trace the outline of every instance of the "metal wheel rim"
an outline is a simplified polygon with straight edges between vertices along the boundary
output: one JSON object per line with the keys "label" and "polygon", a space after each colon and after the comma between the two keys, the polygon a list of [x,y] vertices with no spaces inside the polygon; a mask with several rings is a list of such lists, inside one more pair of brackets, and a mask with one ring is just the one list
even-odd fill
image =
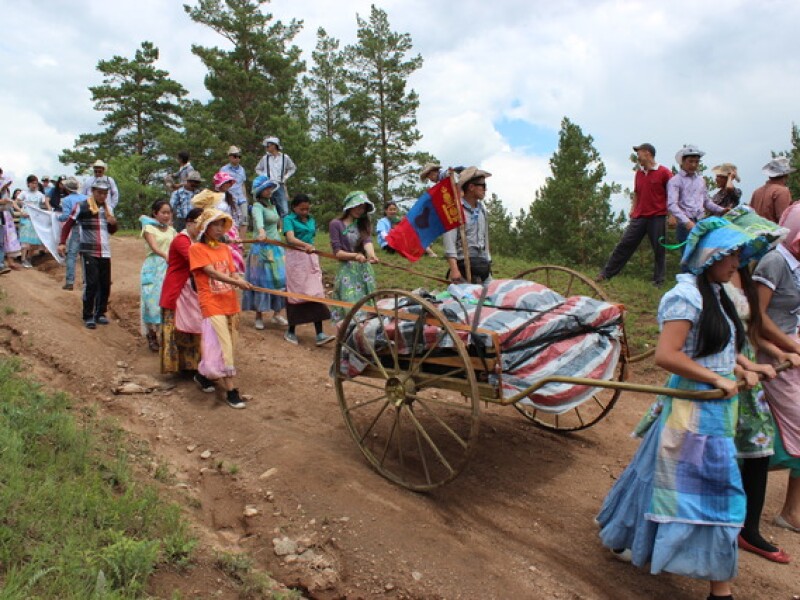
{"label": "metal wheel rim", "polygon": [[[403,290],[391,288],[377,290],[363,298],[351,308],[340,325],[336,341],[333,372],[338,402],[347,428],[362,453],[373,468],[385,478],[399,485],[415,491],[427,491],[444,485],[460,474],[474,452],[480,425],[479,393],[476,378],[465,346],[443,314],[432,304],[425,299]],[[344,338],[352,322],[358,318],[359,310],[366,305],[377,306],[378,300],[392,297],[398,302],[402,298],[408,298],[422,307],[439,325],[454,342],[454,349],[463,365],[463,377],[467,386],[467,393],[462,394],[470,404],[464,406],[469,413],[469,429],[465,447],[458,462],[447,476],[431,479],[425,466],[426,482],[412,481],[384,465],[385,449],[381,458],[365,444],[363,432],[351,417],[354,407],[349,406],[345,384],[352,380],[342,375],[339,367],[346,342]],[[409,377],[414,372],[394,369],[385,372],[391,376],[375,381],[383,381],[388,400],[390,379],[397,379],[401,384],[405,384],[404,377]],[[394,422],[402,424],[404,413],[409,421],[415,422],[410,404],[403,403],[393,408],[398,412]],[[393,430],[386,441],[387,448],[393,441]],[[392,358],[395,362],[398,354],[392,351]],[[436,386],[424,386],[421,390],[432,389]],[[401,447],[399,453],[401,466],[403,453]],[[396,391],[396,382],[392,382],[392,390]],[[420,454],[425,455],[424,448],[419,448]],[[397,439],[402,439],[400,432]],[[375,419],[382,418],[380,414]]]}

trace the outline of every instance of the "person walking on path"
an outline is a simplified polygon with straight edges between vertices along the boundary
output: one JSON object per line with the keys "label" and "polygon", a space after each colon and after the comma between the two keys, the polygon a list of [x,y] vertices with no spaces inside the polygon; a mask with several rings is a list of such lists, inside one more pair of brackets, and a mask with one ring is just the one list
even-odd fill
{"label": "person walking on path", "polygon": [[273,194],[273,200],[281,218],[285,217],[289,213],[288,202],[288,193],[286,182],[296,173],[296,165],[288,155],[282,152],[280,139],[273,136],[265,137],[263,142],[266,148],[266,152],[257,165],[254,171],[259,175],[264,175],[279,185]]}
{"label": "person walking on path", "polygon": [[642,569],[648,565],[652,574],[667,572],[710,581],[710,599],[731,598],[731,581],[738,572],[737,538],[745,518],[746,500],[737,463],[734,436],[737,413],[737,377],[743,377],[748,388],[758,384],[759,376],[775,377],[772,366],[755,364],[740,353],[746,335],[733,305],[721,285],[768,244],[721,218],[711,217],[698,222],[688,237],[681,264],[685,272],[677,275],[677,285],[663,296],[657,313],[661,331],[656,350],[656,364],[671,373],[667,386],[684,390],[722,390],[724,398],[713,401],[694,401],[661,395],[635,431],[644,437],[632,460],[608,493],[598,517],[602,544]]}
{"label": "person walking on path", "polygon": [[161,320],[161,308],[159,304],[164,278],[166,274],[169,247],[176,235],[175,229],[171,226],[172,218],[172,210],[167,200],[158,200],[153,203],[150,216],[141,216],[139,220],[142,226],[142,236],[145,241],[147,255],[142,266],[140,278],[141,332],[146,338],[149,349],[153,352],[159,352],[159,343]]}
{"label": "person walking on path", "polygon": [[246,405],[234,383],[236,373],[234,353],[238,332],[240,307],[235,287],[250,291],[252,285],[240,277],[235,267],[229,246],[222,241],[224,235],[233,224],[231,216],[212,208],[204,210],[198,220],[199,242],[189,247],[190,266],[196,285],[202,314],[201,351],[200,373],[210,380],[219,381],[226,393],[226,402],[231,408],[244,409]]}
{"label": "person walking on path", "polygon": [[[775,425],[761,382],[753,388],[740,390],[738,396],[738,412],[735,441],[744,490],[747,498],[744,525],[738,539],[739,548],[780,564],[791,562],[788,554],[765,539],[759,530],[766,491],[770,459],[774,455]],[[768,340],[763,327],[757,289],[752,279],[750,265],[744,265],[734,274],[730,282],[722,284],[747,332],[742,353],[754,363],[760,355],[764,362],[782,363],[788,360],[796,366],[800,365],[800,355],[785,352]],[[741,227],[753,235],[764,236],[771,245],[775,244],[787,234],[787,230],[770,221],[759,216],[748,206],[740,206],[726,213],[725,219]]]}
{"label": "person walking on path", "polygon": [[741,189],[737,188],[734,183],[740,181],[738,174],[736,165],[729,163],[723,163],[711,169],[715,176],[715,182],[718,189],[712,197],[715,204],[727,210],[733,209],[739,205],[741,199],[742,193]]}
{"label": "person walking on path", "polygon": [[118,187],[114,179],[106,174],[107,170],[107,166],[105,162],[98,159],[92,166],[92,175],[85,178],[81,189],[81,193],[86,196],[90,196],[95,183],[101,180],[105,181],[108,187],[108,198],[106,204],[113,214],[119,202],[119,194]]}
{"label": "person walking on path", "polygon": [[229,163],[220,168],[219,173],[224,173],[228,175],[233,179],[234,183],[229,190],[235,201],[238,207],[239,211],[243,216],[243,220],[239,228],[239,232],[242,239],[246,236],[247,229],[247,225],[249,221],[247,191],[245,186],[246,178],[246,172],[243,166],[241,166],[241,150],[236,146],[233,145],[228,148],[228,155]]}
{"label": "person walking on path", "polygon": [[[789,355],[800,354],[797,316],[800,309],[800,216],[800,205],[794,204],[783,213],[779,224],[789,230],[783,242],[762,259],[752,274],[756,287],[765,337]],[[767,401],[777,425],[778,434],[774,441],[774,453],[770,460],[770,467],[789,469],[789,477],[784,504],[779,514],[774,517],[773,523],[780,527],[800,534],[800,402],[800,368],[783,370],[775,379],[763,383]]]}
{"label": "person walking on path", "polygon": [[[465,216],[465,224],[467,251],[470,261],[472,281],[467,283],[488,283],[491,279],[491,255],[489,245],[489,230],[487,214],[483,201],[486,194],[486,180],[492,174],[473,166],[463,170],[459,178],[459,186],[463,193],[462,204]],[[444,251],[449,267],[447,278],[456,283],[465,281],[466,271],[464,257],[465,253],[458,227],[446,232],[443,236]]]}
{"label": "person walking on path", "polygon": [[80,226],[80,242],[79,251],[82,259],[84,279],[83,309],[82,314],[85,325],[88,329],[95,329],[97,324],[106,325],[110,322],[106,316],[111,284],[111,259],[110,236],[117,231],[117,222],[112,211],[106,202],[110,191],[110,185],[105,180],[99,180],[94,183],[91,196],[87,200],[76,203],[62,230],[58,251],[61,256],[65,255],[66,243],[73,228],[76,224]]}
{"label": "person walking on path", "polygon": [[[369,213],[374,212],[374,206],[364,191],[353,191],[345,197],[342,217],[332,220],[329,226],[330,242],[334,254],[340,262],[334,285],[333,298],[347,302],[354,303],[376,290],[377,285],[372,264],[378,262],[372,241]],[[341,309],[335,309],[332,316],[335,321],[341,320],[344,316]]]}
{"label": "person walking on path", "polygon": [[768,181],[752,193],[750,204],[759,215],[778,224],[783,213],[792,203],[791,193],[787,185],[788,174],[794,173],[796,169],[792,167],[788,158],[784,157],[774,158],[762,168],[762,172],[768,177]]}
{"label": "person walking on path", "polygon": [[197,193],[202,182],[202,178],[199,172],[193,170],[188,173],[184,184],[171,193],[170,203],[173,213],[173,227],[179,232],[183,230],[185,226],[186,215],[192,208],[192,200]]}
{"label": "person walking on path", "polygon": [[654,261],[652,283],[659,288],[664,283],[666,267],[666,252],[663,244],[666,234],[667,196],[667,184],[672,176],[672,172],[655,161],[656,149],[652,144],[644,143],[633,147],[640,167],[636,172],[630,219],[621,239],[612,252],[604,267],[594,279],[599,282],[610,279],[616,275],[623,269],[643,240],[647,235],[654,255]]}
{"label": "person walking on path", "polygon": [[699,172],[700,158],[706,154],[693,145],[686,145],[676,153],[675,159],[680,168],[677,174],[670,179],[667,185],[667,204],[668,212],[677,220],[676,236],[679,243],[684,243],[696,222],[704,217],[706,211],[714,215],[724,214],[725,209],[715,204],[709,196],[705,180]]}
{"label": "person walking on path", "polygon": [[[288,243],[299,250],[291,250],[286,253],[286,285],[287,292],[325,299],[325,293],[319,259],[315,253],[316,221],[310,213],[310,200],[306,194],[298,194],[293,199],[291,205],[292,212],[283,219],[283,232]],[[314,323],[316,336],[315,341],[317,347],[332,342],[335,338],[323,332],[323,321],[331,319],[331,313],[324,303],[287,298],[287,311],[288,329],[283,339],[295,345],[299,343],[296,333],[296,327],[301,324]]]}
{"label": "person walking on path", "polygon": [[[74,289],[76,262],[80,245],[80,228],[78,227],[73,229],[67,241],[65,262],[66,266],[65,284],[62,289],[70,291]],[[79,183],[76,177],[68,177],[64,182],[64,186],[68,193],[61,201],[61,213],[57,219],[63,223],[67,221],[75,205],[86,200],[88,196],[78,193]]]}
{"label": "person walking on path", "polygon": [[[263,243],[253,243],[250,247],[245,270],[245,278],[255,287],[267,289],[284,290],[286,283],[285,252],[282,247]],[[256,240],[263,241],[270,240],[281,241],[278,229],[280,218],[270,198],[277,185],[264,176],[257,176],[253,183],[252,190],[254,201],[252,214],[253,230]],[[283,296],[253,290],[244,292],[242,296],[242,311],[255,310],[254,328],[261,331],[265,328],[263,317],[264,312],[272,312],[271,323],[281,326],[289,325],[287,320],[280,314],[286,303]]]}
{"label": "person walking on path", "polygon": [[193,207],[187,215],[185,229],[176,235],[169,247],[168,258],[168,265],[159,302],[161,309],[160,364],[162,374],[179,373],[191,376],[204,392],[215,392],[215,387],[213,382],[197,371],[200,360],[200,346],[201,316],[198,296],[193,284],[190,268],[189,249],[197,240],[199,231],[197,220],[203,213],[203,209]]}
{"label": "person walking on path", "polygon": [[20,205],[19,240],[21,244],[21,265],[26,268],[32,268],[31,259],[35,250],[42,248],[42,242],[37,233],[28,212],[31,208],[51,210],[47,196],[39,190],[39,183],[36,175],[29,175],[26,180],[28,189],[20,193],[17,200]]}

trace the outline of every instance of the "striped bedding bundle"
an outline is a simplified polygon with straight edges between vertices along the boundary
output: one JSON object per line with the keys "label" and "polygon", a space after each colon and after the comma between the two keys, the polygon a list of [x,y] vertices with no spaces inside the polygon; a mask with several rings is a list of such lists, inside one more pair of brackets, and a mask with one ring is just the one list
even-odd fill
{"label": "striped bedding bundle", "polygon": [[[620,356],[623,328],[623,310],[621,306],[582,296],[564,297],[540,284],[524,280],[496,279],[485,287],[478,285],[450,285],[447,293],[438,295],[437,305],[449,321],[496,332],[501,343],[502,396],[509,397],[530,387],[543,378],[551,376],[566,376],[609,380],[613,375]],[[445,353],[454,343],[439,327],[421,321],[364,315],[358,327],[351,325],[346,345],[357,352],[342,348],[341,373],[353,377],[367,366],[366,357],[388,352],[387,339],[396,340],[399,356],[410,355],[413,344],[417,346],[414,354],[418,357],[434,346]],[[593,396],[595,388],[565,384],[548,384],[520,401],[545,412],[562,414]],[[474,356],[491,355],[495,352],[490,336],[459,330],[459,335]],[[402,312],[420,314],[423,308],[403,298]],[[394,309],[393,300],[380,302],[379,308]],[[498,376],[491,374],[488,381],[497,386]],[[394,333],[399,326],[400,336]]]}

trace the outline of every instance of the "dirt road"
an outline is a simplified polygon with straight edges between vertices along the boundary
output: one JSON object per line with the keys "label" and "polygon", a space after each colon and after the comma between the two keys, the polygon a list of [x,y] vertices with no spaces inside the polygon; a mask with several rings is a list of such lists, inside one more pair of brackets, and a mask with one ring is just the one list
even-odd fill
{"label": "dirt road", "polygon": [[[427,495],[412,493],[387,482],[370,469],[345,429],[328,374],[333,349],[313,347],[311,328],[300,328],[301,346],[287,345],[279,328],[254,331],[252,314],[243,315],[239,354],[240,390],[253,397],[245,411],[233,410],[188,382],[177,380],[175,389],[147,394],[113,395],[111,389],[120,376],[149,375],[160,381],[157,359],[138,334],[138,275],[144,254],[140,239],[116,238],[113,243],[112,325],[86,331],[80,319],[80,292],[61,291],[63,272],[52,260],[2,277],[1,351],[21,355],[40,380],[99,406],[102,412],[151,445],[155,463],[167,464],[173,475],[164,485],[183,504],[205,544],[230,551],[246,551],[280,581],[303,589],[313,598],[594,598],[675,600],[706,597],[706,584],[674,576],[651,576],[612,558],[599,544],[593,519],[607,490],[636,449],[628,433],[652,399],[634,394],[625,394],[608,417],[584,433],[561,436],[533,428],[512,408],[485,410],[477,452],[462,476],[443,488]],[[735,589],[737,598],[789,599],[800,592],[800,536],[769,525],[783,497],[786,473],[771,475],[763,531],[797,559],[785,567],[743,553]],[[206,598],[219,587],[222,597],[236,597],[207,564],[186,575],[162,573],[155,578],[154,593],[167,598],[171,589],[179,589],[185,598]],[[634,380],[660,383],[662,375],[649,364],[638,364],[631,375]],[[248,505],[254,516],[242,516]]]}

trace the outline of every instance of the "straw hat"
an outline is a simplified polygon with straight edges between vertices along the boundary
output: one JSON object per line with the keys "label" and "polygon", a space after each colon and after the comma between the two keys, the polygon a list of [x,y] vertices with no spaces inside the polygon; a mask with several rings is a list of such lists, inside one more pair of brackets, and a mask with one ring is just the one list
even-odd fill
{"label": "straw hat", "polygon": [[732,174],[736,181],[740,181],[740,177],[738,176],[737,169],[736,165],[731,163],[723,163],[712,168],[714,175],[727,177]]}
{"label": "straw hat", "polygon": [[224,220],[224,233],[230,230],[233,224],[231,216],[217,209],[210,208],[204,210],[202,214],[197,218],[196,223],[199,229],[198,238],[204,234],[211,223],[221,220]]}
{"label": "straw hat", "polygon": [[218,204],[224,200],[225,195],[221,192],[215,192],[208,189],[204,189],[194,196],[191,200],[192,206],[206,209],[215,208]]}
{"label": "straw hat", "polygon": [[421,181],[425,181],[425,180],[432,170],[438,172],[441,168],[441,164],[430,162],[425,164],[422,170],[419,175]]}
{"label": "straw hat", "polygon": [[487,178],[493,175],[487,171],[479,169],[473,165],[463,170],[460,175],[458,180],[458,184],[462,189],[471,181],[480,177]]}

